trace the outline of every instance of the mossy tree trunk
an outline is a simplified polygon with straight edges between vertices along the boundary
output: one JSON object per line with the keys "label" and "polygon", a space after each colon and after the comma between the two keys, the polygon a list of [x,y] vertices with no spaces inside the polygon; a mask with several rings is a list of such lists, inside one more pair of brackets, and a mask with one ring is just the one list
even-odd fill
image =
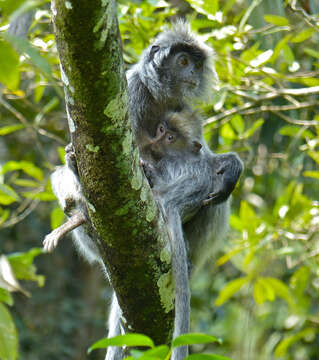
{"label": "mossy tree trunk", "polygon": [[91,220],[100,238],[103,257],[125,318],[130,331],[144,333],[152,337],[156,343],[164,343],[169,341],[173,325],[172,286],[170,272],[170,260],[167,236],[163,226],[158,224],[158,211],[147,183],[140,169],[137,149],[134,143],[128,117],[126,81],[123,66],[121,43],[116,14],[116,4],[114,0],[52,0],[52,10],[56,39],[61,65],[61,75],[65,90],[66,106],[72,142],[74,146],[81,180],[86,198]]}

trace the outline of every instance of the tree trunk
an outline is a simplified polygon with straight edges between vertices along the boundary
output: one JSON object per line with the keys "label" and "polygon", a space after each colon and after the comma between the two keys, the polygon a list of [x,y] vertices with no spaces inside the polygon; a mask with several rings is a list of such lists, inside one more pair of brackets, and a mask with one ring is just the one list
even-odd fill
{"label": "tree trunk", "polygon": [[140,170],[138,151],[134,143],[128,117],[126,81],[123,66],[121,43],[116,14],[116,2],[112,0],[82,0],[72,1],[52,0],[52,10],[57,44],[61,65],[61,75],[65,90],[66,106],[71,137],[75,150],[81,181],[86,198],[91,221],[101,240],[100,248],[114,288],[130,331],[144,333],[152,337],[156,343],[166,343],[170,341],[173,325],[173,285],[171,279],[170,256],[167,233],[162,221],[158,224],[159,213],[146,180]]}

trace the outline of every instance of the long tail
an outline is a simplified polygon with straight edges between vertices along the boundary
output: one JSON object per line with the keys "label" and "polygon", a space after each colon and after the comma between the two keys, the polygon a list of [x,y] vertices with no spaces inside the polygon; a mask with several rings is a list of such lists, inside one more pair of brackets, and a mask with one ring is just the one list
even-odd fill
{"label": "long tail", "polygon": [[[171,244],[173,273],[175,290],[175,311],[174,332],[173,336],[174,338],[178,336],[189,332],[190,312],[190,294],[188,272],[187,252],[183,234],[181,218],[176,208],[166,212],[166,216]],[[181,360],[188,356],[188,347],[184,346],[173,349],[172,360]]]}

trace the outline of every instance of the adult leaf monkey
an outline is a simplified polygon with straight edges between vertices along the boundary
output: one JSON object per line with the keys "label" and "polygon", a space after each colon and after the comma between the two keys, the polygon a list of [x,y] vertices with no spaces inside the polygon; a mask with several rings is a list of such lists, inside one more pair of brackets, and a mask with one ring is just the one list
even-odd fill
{"label": "adult leaf monkey", "polygon": [[[242,169],[242,164],[237,155],[232,153],[216,155],[211,152],[203,139],[201,119],[192,112],[190,105],[199,99],[205,100],[209,92],[209,84],[216,76],[212,63],[212,50],[194,37],[187,24],[179,22],[170,30],[163,32],[155,40],[143,53],[140,60],[127,74],[131,123],[140,152],[141,159],[147,176],[154,187],[154,195],[167,221],[170,236],[176,300],[175,309],[174,337],[189,331],[189,297],[187,246],[192,259],[196,260],[200,254],[206,254],[212,242],[223,237],[227,229],[229,210],[229,196],[235,186]],[[71,145],[67,148],[66,165],[57,169],[52,176],[52,186],[62,208],[70,218],[65,231],[58,234],[51,233],[44,241],[45,248],[50,251],[56,246],[61,236],[74,228],[73,237],[78,249],[89,262],[98,262],[104,266],[94,239],[94,233],[87,215],[86,203],[77,173],[75,160]],[[121,311],[114,295],[109,318],[109,337],[125,332],[121,325]],[[110,347],[106,356],[107,360],[122,359],[123,353],[121,348]],[[175,360],[183,359],[187,354],[187,347],[175,348],[172,357]],[[173,137],[177,141],[170,141]]]}
{"label": "adult leaf monkey", "polygon": [[[197,127],[200,122],[197,116],[192,112],[185,110],[179,113],[167,113],[158,126],[155,137],[144,138],[144,149],[148,155],[148,161],[143,163],[145,173],[153,187],[153,192],[167,223],[171,245],[173,274],[175,286],[175,313],[174,338],[189,331],[190,303],[189,281],[188,276],[190,272],[188,268],[187,243],[192,251],[199,247],[206,247],[200,242],[208,239],[207,235],[202,233],[198,226],[197,212],[202,211],[213,223],[212,228],[216,229],[216,221],[220,221],[219,215],[224,216],[225,202],[229,197],[235,186],[243,168],[242,163],[238,156],[233,153],[218,155],[213,154],[204,144],[202,136],[195,136]],[[186,346],[173,349],[173,359],[183,359],[189,354]],[[197,226],[196,231],[189,232],[189,227]],[[182,223],[186,221],[184,228],[184,240]],[[196,239],[191,237],[195,235],[201,236]],[[210,229],[204,227],[204,231]]]}

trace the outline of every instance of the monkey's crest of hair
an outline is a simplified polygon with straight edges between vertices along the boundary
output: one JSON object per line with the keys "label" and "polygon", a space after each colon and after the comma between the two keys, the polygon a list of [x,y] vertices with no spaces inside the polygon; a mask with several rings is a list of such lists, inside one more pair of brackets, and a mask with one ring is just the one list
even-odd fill
{"label": "monkey's crest of hair", "polygon": [[214,51],[191,32],[189,23],[179,20],[174,23],[172,28],[166,30],[158,35],[153,43],[143,52],[139,62],[128,73],[128,77],[138,69],[142,81],[156,99],[165,102],[175,97],[176,94],[169,81],[165,84],[162,78],[164,72],[166,71],[163,65],[164,61],[177,49],[181,48],[197,54],[203,59],[203,69],[200,83],[189,95],[187,92],[180,94],[185,102],[195,102],[199,100],[204,101],[209,101],[212,94],[212,84],[218,83],[218,77],[215,70],[213,61],[214,57]]}

